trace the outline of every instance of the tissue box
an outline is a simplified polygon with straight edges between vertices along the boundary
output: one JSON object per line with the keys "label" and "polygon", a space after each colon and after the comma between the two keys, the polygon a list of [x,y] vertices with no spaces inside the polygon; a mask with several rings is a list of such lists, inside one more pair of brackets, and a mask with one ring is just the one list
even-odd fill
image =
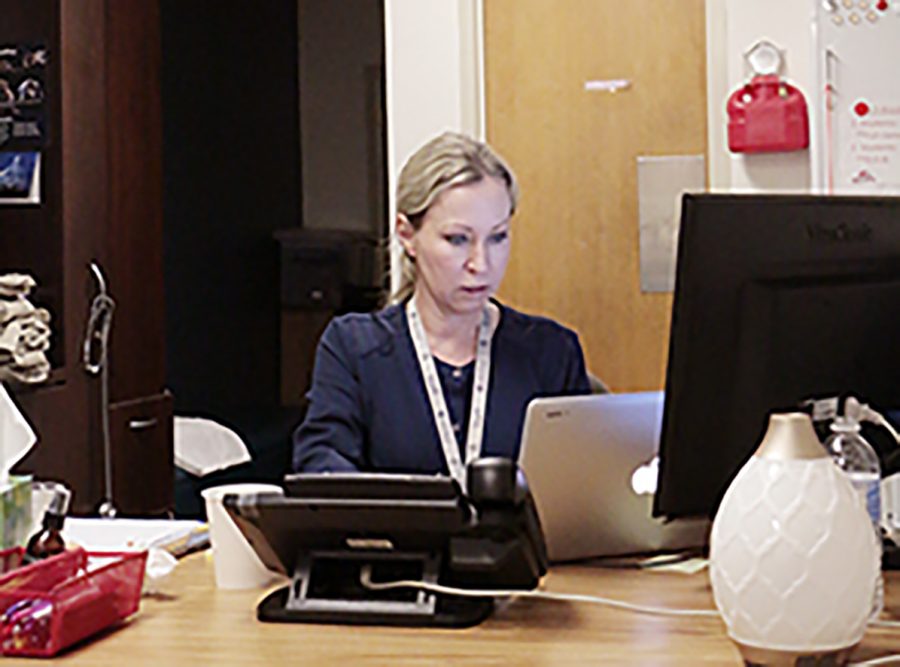
{"label": "tissue box", "polygon": [[0,486],[0,548],[8,548],[22,544],[29,538],[28,533],[32,527],[31,495],[32,487],[32,475],[10,475],[7,483]]}

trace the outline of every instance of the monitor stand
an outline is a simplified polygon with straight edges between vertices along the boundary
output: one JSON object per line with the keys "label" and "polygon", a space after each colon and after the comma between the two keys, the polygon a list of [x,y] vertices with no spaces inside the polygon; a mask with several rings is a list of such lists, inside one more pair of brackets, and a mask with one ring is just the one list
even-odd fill
{"label": "monitor stand", "polygon": [[461,597],[408,588],[378,591],[368,588],[361,583],[365,574],[374,582],[409,580],[437,584],[441,567],[441,554],[431,553],[347,549],[342,551],[302,552],[299,556],[290,585],[273,591],[260,602],[257,609],[258,620],[269,622],[297,622],[377,625],[455,627],[469,627],[484,621],[493,611],[493,597]]}

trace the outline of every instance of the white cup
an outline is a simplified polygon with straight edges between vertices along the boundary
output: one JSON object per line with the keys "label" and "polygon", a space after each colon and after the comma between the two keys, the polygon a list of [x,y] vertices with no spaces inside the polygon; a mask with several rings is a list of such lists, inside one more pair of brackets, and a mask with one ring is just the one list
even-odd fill
{"label": "white cup", "polygon": [[205,501],[214,566],[216,586],[225,589],[242,589],[263,587],[277,575],[265,567],[222,505],[223,497],[227,494],[243,495],[261,493],[283,493],[281,487],[271,484],[249,483],[237,483],[208,488],[200,492]]}

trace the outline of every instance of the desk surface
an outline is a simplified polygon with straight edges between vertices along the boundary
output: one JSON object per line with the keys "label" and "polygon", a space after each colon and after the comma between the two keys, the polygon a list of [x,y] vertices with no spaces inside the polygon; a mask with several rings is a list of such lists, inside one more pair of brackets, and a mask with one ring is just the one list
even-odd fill
{"label": "desk surface", "polygon": [[[724,624],[717,618],[683,618],[643,615],[592,604],[528,599],[509,601],[481,626],[460,630],[447,630],[260,623],[255,618],[255,605],[264,591],[222,591],[215,588],[209,552],[184,558],[165,586],[166,595],[144,599],[139,614],[122,627],[63,655],[57,661],[73,665],[194,665],[233,664],[270,666],[284,664],[323,665],[526,665],[530,667],[612,664],[672,665],[741,664],[740,657],[726,635]],[[713,608],[707,572],[694,575],[567,565],[553,570],[545,581],[545,589],[559,592],[600,595],[641,604],[675,607]],[[900,630],[871,629],[852,658],[862,660],[900,652]],[[900,620],[900,573],[888,573],[886,585],[886,615]],[[38,661],[2,659],[3,666],[15,664],[36,665]]]}

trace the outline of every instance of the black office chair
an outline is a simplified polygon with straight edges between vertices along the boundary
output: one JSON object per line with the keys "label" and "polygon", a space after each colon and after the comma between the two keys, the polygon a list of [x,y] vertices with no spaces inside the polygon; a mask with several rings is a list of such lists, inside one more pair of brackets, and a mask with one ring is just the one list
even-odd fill
{"label": "black office chair", "polygon": [[609,388],[600,378],[589,372],[587,373],[591,391],[591,394],[599,394],[612,393]]}

